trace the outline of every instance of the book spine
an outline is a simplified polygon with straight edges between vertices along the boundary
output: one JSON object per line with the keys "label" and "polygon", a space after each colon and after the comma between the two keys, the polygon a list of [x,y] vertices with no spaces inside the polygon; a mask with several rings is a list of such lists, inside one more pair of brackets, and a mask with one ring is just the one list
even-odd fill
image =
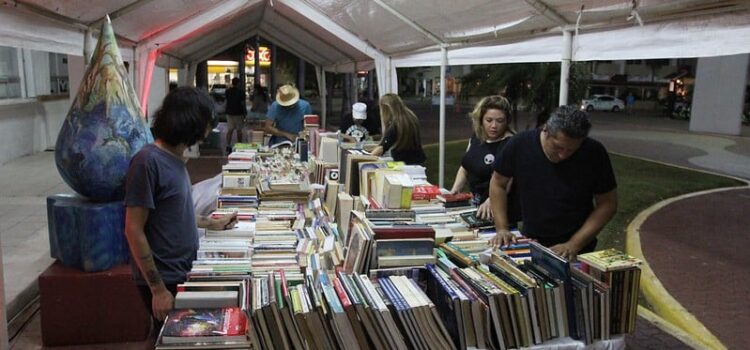
{"label": "book spine", "polygon": [[340,278],[334,277],[332,283],[333,281],[333,286],[339,299],[342,304],[343,308],[346,309],[350,307],[352,305],[350,300],[339,279]]}
{"label": "book spine", "polygon": [[458,296],[453,289],[452,289],[438,272],[433,264],[426,264],[426,268],[429,272],[438,282],[442,289],[447,292],[451,299],[457,299]]}
{"label": "book spine", "polygon": [[388,277],[378,278],[378,280],[382,290],[398,311],[404,311],[410,309],[406,302],[403,298],[398,292]]}

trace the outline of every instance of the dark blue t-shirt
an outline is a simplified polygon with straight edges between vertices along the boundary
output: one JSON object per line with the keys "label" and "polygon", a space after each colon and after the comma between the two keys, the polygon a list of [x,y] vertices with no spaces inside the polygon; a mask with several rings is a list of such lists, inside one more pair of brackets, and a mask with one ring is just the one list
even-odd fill
{"label": "dark blue t-shirt", "polygon": [[501,151],[494,165],[494,169],[502,175],[513,179],[513,186],[520,191],[524,235],[537,239],[544,245],[548,246],[566,242],[583,224],[594,208],[593,203],[594,195],[606,193],[616,188],[616,182],[608,154],[602,144],[590,138],[586,138],[579,149],[569,158],[559,163],[551,163],[542,150],[540,138],[540,129],[523,131],[512,138]]}
{"label": "dark blue t-shirt", "polygon": [[[127,173],[125,204],[129,207],[144,207],[150,210],[144,229],[157,268],[165,284],[183,283],[196,257],[198,246],[198,234],[191,192],[191,184],[184,162],[173,155],[153,144],[149,144],[143,147],[132,159]],[[146,284],[135,263],[131,262],[136,283],[142,285]]]}
{"label": "dark blue t-shirt", "polygon": [[[304,129],[304,115],[312,114],[312,109],[310,104],[306,100],[300,99],[293,105],[285,107],[278,104],[278,102],[273,102],[267,113],[267,118],[274,121],[275,127],[280,130],[294,134],[297,134]],[[289,140],[284,137],[274,135],[270,141],[270,145]]]}

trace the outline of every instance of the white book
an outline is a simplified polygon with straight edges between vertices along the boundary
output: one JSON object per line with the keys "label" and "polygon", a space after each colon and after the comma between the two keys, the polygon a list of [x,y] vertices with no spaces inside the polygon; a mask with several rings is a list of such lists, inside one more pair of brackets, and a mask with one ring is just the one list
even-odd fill
{"label": "white book", "polygon": [[238,307],[238,291],[183,291],[178,292],[174,300],[174,309],[207,308]]}

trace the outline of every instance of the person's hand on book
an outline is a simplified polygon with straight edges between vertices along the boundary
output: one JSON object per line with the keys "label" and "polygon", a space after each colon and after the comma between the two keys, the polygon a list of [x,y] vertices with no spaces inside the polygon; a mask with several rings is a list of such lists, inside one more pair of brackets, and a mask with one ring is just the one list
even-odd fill
{"label": "person's hand on book", "polygon": [[174,303],[174,297],[166,288],[162,287],[152,291],[152,311],[154,318],[161,321],[165,320],[168,313],[173,309]]}
{"label": "person's hand on book", "polygon": [[477,210],[477,216],[479,219],[488,220],[493,220],[493,217],[492,208],[490,204],[490,199],[488,198],[481,204],[480,204]]}
{"label": "person's hand on book", "polygon": [[574,259],[577,255],[579,249],[569,242],[558,244],[549,248],[554,252],[565,259],[570,261]]}
{"label": "person's hand on book", "polygon": [[515,243],[516,238],[510,231],[506,229],[501,229],[503,230],[498,230],[495,236],[489,240],[489,244],[494,248],[498,248],[509,245]]}
{"label": "person's hand on book", "polygon": [[218,230],[226,230],[234,228],[238,220],[237,218],[238,212],[234,212],[229,214],[221,216],[220,218],[212,219],[207,229]]}

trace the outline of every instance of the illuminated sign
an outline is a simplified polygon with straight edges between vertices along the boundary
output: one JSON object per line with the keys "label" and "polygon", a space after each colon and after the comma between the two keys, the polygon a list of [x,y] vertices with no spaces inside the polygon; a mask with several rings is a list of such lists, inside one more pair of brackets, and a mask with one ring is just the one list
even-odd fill
{"label": "illuminated sign", "polygon": [[[268,47],[260,46],[259,62],[260,66],[267,67],[265,66],[270,66],[271,62],[271,52]],[[250,65],[254,65],[255,55],[255,50],[247,49],[245,60],[246,60],[246,64]]]}

